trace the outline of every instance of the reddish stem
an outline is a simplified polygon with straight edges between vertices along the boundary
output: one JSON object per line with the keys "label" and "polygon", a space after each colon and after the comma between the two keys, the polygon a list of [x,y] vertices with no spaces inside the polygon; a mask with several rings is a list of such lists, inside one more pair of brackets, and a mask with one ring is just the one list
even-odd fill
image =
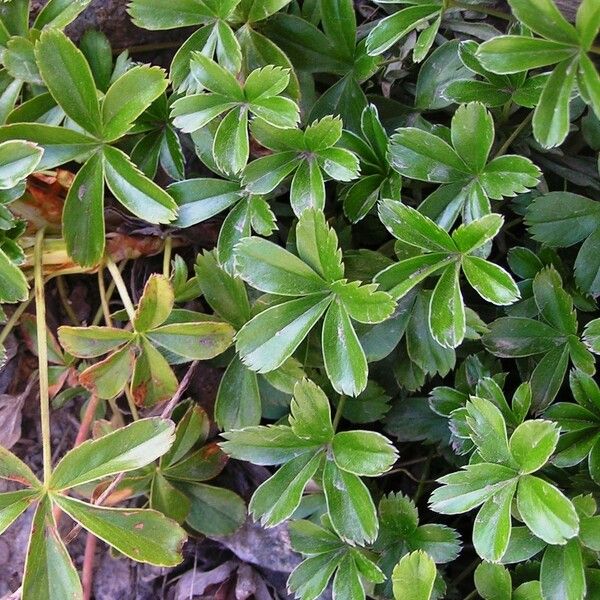
{"label": "reddish stem", "polygon": [[87,534],[84,555],[82,574],[83,600],[90,600],[92,596],[93,580],[95,554],[97,543],[97,539],[93,534],[89,533]]}

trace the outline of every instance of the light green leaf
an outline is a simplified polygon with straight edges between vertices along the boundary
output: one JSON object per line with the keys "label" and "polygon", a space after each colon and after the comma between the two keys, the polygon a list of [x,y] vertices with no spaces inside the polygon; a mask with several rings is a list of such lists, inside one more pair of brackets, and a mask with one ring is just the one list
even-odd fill
{"label": "light green leaf", "polygon": [[382,200],[379,205],[379,217],[390,233],[398,239],[406,243],[430,252],[438,252],[455,253],[458,249],[449,234],[430,219],[416,210],[397,201],[391,200]]}
{"label": "light green leaf", "polygon": [[479,294],[484,299],[496,305],[509,305],[517,301],[520,297],[520,292],[516,284],[508,272],[501,267],[493,263],[476,256],[465,256],[462,261],[462,269],[469,283]]}
{"label": "light green leaf", "polygon": [[134,334],[126,330],[109,327],[90,326],[88,327],[77,327],[63,326],[58,328],[58,337],[61,344],[65,350],[74,356],[82,358],[93,358],[105,354],[134,339]]}
{"label": "light green leaf", "polygon": [[510,451],[514,460],[519,466],[521,473],[532,473],[543,467],[556,449],[559,437],[559,429],[554,422],[543,420],[525,421],[517,427],[510,438]]}
{"label": "light green leaf", "polygon": [[214,140],[213,149],[213,153],[217,166],[226,173],[231,174],[239,173],[246,165],[249,157],[248,118],[248,111],[244,106],[230,111],[223,119],[219,125]]}
{"label": "light green leaf", "polygon": [[511,505],[517,486],[517,481],[513,480],[497,491],[483,504],[475,519],[473,529],[473,542],[475,549],[479,556],[488,561],[497,562],[502,558],[508,546],[511,532]]}
{"label": "light green leaf", "polygon": [[488,562],[484,562],[479,564],[474,574],[474,580],[478,592],[484,600],[511,600],[513,597],[513,589],[511,576],[509,572],[504,566]]}
{"label": "light green leaf", "polygon": [[376,477],[389,470],[397,459],[397,452],[388,438],[376,432],[355,430],[337,433],[333,439],[332,446],[333,458],[338,467],[343,470],[361,476]]}
{"label": "light green leaf", "polygon": [[[491,115],[480,102],[472,102],[458,108],[453,116],[451,126],[451,133],[452,145],[460,157],[468,166],[473,173],[478,173],[485,167],[494,139],[494,123]],[[478,143],[472,143],[476,137]]]}
{"label": "light green leaf", "polygon": [[229,324],[210,321],[205,322],[175,323],[161,326],[147,333],[147,338],[156,344],[178,355],[191,360],[207,360],[223,353],[233,342],[235,331]]}
{"label": "light green leaf", "polygon": [[495,73],[504,74],[516,73],[550,65],[573,58],[578,50],[572,46],[548,40],[523,36],[507,35],[493,38],[480,45],[476,55],[484,67]]}
{"label": "light green leaf", "polygon": [[393,168],[404,176],[422,181],[440,183],[449,183],[464,180],[471,171],[455,150],[440,137],[431,133],[412,127],[406,127],[398,130],[391,138],[390,154]]}
{"label": "light green leaf", "polygon": [[185,531],[174,521],[166,517],[157,511],[149,509],[123,508],[109,508],[91,505],[76,499],[56,494],[53,499],[67,514],[86,529],[126,556],[136,561],[164,567],[173,567],[183,560],[181,549],[187,537]]}
{"label": "light green leaf", "polygon": [[371,284],[361,285],[359,281],[349,283],[345,281],[337,281],[331,284],[331,289],[338,297],[348,314],[352,319],[361,323],[371,324],[380,323],[387,319],[393,314],[395,307],[395,303],[390,294],[383,291],[377,291],[377,284]]}
{"label": "light green leaf", "polygon": [[295,384],[290,408],[291,414],[289,418],[290,425],[293,431],[298,437],[311,440],[316,444],[329,443],[335,434],[332,426],[330,406],[327,396],[318,386],[308,379],[302,379]]}
{"label": "light green leaf", "polygon": [[578,600],[586,596],[586,581],[583,560],[579,543],[574,539],[561,546],[548,546],[542,559],[540,574],[541,589],[544,600]]}
{"label": "light green leaf", "polygon": [[518,19],[530,29],[544,38],[576,46],[579,44],[578,34],[573,26],[569,23],[558,9],[553,0],[508,0],[513,13]]}
{"label": "light green leaf", "polygon": [[26,300],[28,296],[28,283],[22,271],[6,254],[1,248],[0,251],[0,301],[12,303]]}
{"label": "light green leaf", "polygon": [[69,190],[63,209],[63,235],[69,255],[82,266],[91,266],[97,264],[101,259],[104,252],[105,242],[104,207],[104,163],[102,154],[98,152],[91,157],[79,170]]}
{"label": "light green leaf", "polygon": [[429,324],[433,338],[441,345],[448,348],[455,348],[461,344],[464,338],[466,330],[466,323],[465,308],[459,284],[459,270],[458,265],[449,265],[443,272],[434,289],[429,306]]}
{"label": "light green leaf", "polygon": [[342,262],[342,253],[338,246],[338,239],[335,230],[329,227],[321,210],[307,209],[300,216],[296,229],[296,245],[300,258],[324,279],[330,282],[342,279],[344,275],[344,268]]}
{"label": "light green leaf", "polygon": [[112,83],[106,94],[102,103],[102,130],[104,139],[109,141],[117,139],[127,133],[136,119],[166,90],[168,83],[163,70],[159,67],[137,66],[127,71]]}
{"label": "light green leaf", "polygon": [[533,118],[533,131],[536,139],[545,149],[560,145],[566,137],[569,131],[569,105],[577,71],[577,59],[569,59],[559,63],[550,76],[542,92],[539,103],[535,110]]}
{"label": "light green leaf", "polygon": [[0,493],[0,535],[38,498],[38,492],[29,490],[20,490],[16,491]]}
{"label": "light green leaf", "polygon": [[50,485],[52,490],[63,490],[100,479],[118,473],[134,470],[149,464],[162,455],[170,448],[174,439],[174,424],[170,421],[158,418],[145,418],[95,440],[88,440],[65,454],[53,471]]}
{"label": "light green leaf", "polygon": [[311,267],[294,255],[272,242],[256,237],[244,238],[237,244],[235,250],[235,260],[236,270],[243,279],[248,282],[251,286],[264,292],[287,296],[294,296],[321,293],[327,291],[327,284]]}
{"label": "light green leaf", "polygon": [[302,160],[293,176],[290,192],[290,202],[296,216],[300,216],[306,209],[315,209],[319,211],[323,211],[325,204],[325,189],[323,175],[315,158]]}
{"label": "light green leaf", "polygon": [[0,479],[5,479],[17,482],[30,487],[37,488],[41,486],[41,483],[28,466],[15,455],[7,449],[0,445]]}
{"label": "light green leaf", "polygon": [[391,46],[438,12],[442,9],[439,4],[424,4],[403,9],[379,21],[369,34],[367,38],[367,50],[370,55],[376,55],[381,54],[391,47]]}
{"label": "light green leaf", "polygon": [[136,332],[144,332],[154,329],[162,324],[170,315],[174,305],[174,294],[172,285],[168,278],[160,274],[152,274],[147,280],[133,320],[133,325]]}
{"label": "light green leaf", "polygon": [[62,31],[55,29],[45,29],[35,47],[36,60],[41,74],[48,89],[56,101],[70,118],[87,131],[99,137],[102,131],[100,109],[97,96],[96,86],[89,66],[83,55]]}
{"label": "light green leaf", "polygon": [[360,394],[367,387],[368,367],[366,357],[347,311],[338,300],[334,300],[327,311],[323,324],[322,337],[322,344],[325,369],[333,387],[338,393],[353,396]]}
{"label": "light green leaf", "polygon": [[293,353],[324,313],[331,302],[331,296],[313,295],[307,297],[295,299],[274,306],[262,312],[246,324],[238,333],[236,339],[236,348],[243,363],[252,370],[262,373],[271,371],[282,365]]}
{"label": "light green leaf", "polygon": [[421,550],[418,550],[405,555],[394,568],[392,578],[394,598],[397,600],[431,600],[433,593],[437,570],[435,564],[429,555]]}
{"label": "light green leaf", "polygon": [[236,354],[229,364],[220,382],[215,403],[214,414],[216,422],[220,429],[225,430],[239,429],[250,426],[259,424],[261,419],[261,398],[256,373],[246,368]]}
{"label": "light green leaf", "polygon": [[333,461],[328,459],[325,464],[323,475],[323,488],[327,504],[328,512],[333,528],[342,539],[360,544],[373,542],[376,538],[378,530],[378,522],[375,507],[368,489],[356,475],[340,470]]}
{"label": "light green leaf", "polygon": [[142,174],[122,151],[113,147],[105,146],[103,151],[104,157],[106,183],[111,191],[120,203],[137,216],[151,223],[161,223],[165,224],[173,221],[176,217],[177,206],[174,200],[160,187]]}
{"label": "light green leaf", "polygon": [[48,498],[44,498],[40,503],[34,515],[26,561],[21,593],[23,597],[38,600],[54,600],[58,598],[68,598],[72,600],[82,600],[83,593],[78,574],[58,531],[52,512],[51,504]]}
{"label": "light green leaf", "polygon": [[0,144],[0,190],[7,190],[14,187],[34,171],[40,162],[44,151],[34,143],[17,140],[13,141],[7,141]]}
{"label": "light green leaf", "polygon": [[315,474],[323,459],[323,451],[315,454],[308,453],[301,455],[285,464],[270,478],[259,486],[253,494],[249,507],[249,511],[256,519],[260,519],[262,526],[272,527],[288,519],[299,506],[305,488],[309,481]]}
{"label": "light green leaf", "polygon": [[556,487],[537,477],[526,475],[520,478],[517,495],[517,505],[521,518],[532,532],[538,537],[550,544],[565,544],[568,539],[577,535],[579,528],[579,518],[570,500],[559,491]]}

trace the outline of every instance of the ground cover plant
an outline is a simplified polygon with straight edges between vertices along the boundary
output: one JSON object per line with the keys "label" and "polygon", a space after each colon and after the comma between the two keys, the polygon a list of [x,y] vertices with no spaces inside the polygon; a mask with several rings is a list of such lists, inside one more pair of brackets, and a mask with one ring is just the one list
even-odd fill
{"label": "ground cover plant", "polygon": [[[600,346],[600,144],[600,2],[583,0],[565,16],[553,0],[510,0],[506,3],[445,0],[130,0],[127,15],[140,30],[173,30],[173,41],[115,51],[104,34],[91,29],[74,42],[69,25],[93,8],[89,0],[49,0],[37,14],[28,0],[0,2],[0,334],[0,533],[7,535],[25,521],[24,565],[17,582],[0,582],[25,600],[105,599],[97,584],[97,557],[110,546],[109,560],[160,566],[161,582],[151,591],[128,590],[129,597],[380,600],[579,600],[600,598],[600,390],[595,373]],[[203,547],[211,548],[214,571],[198,567]],[[274,577],[271,564],[286,555],[286,566]],[[266,564],[254,557],[260,545],[271,554]],[[59,429],[62,416],[76,429]]]}

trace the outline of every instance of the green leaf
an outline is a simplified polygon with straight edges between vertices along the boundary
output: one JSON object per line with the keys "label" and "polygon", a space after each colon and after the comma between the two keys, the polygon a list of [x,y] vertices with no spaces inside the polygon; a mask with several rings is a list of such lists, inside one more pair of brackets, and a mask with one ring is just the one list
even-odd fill
{"label": "green leaf", "polygon": [[214,140],[213,153],[217,166],[226,173],[231,174],[239,173],[246,165],[249,157],[248,118],[248,112],[246,108],[242,107],[230,111],[222,120],[218,127]]}
{"label": "green leaf", "polygon": [[434,253],[420,255],[401,261],[388,267],[376,275],[374,280],[395,299],[399,300],[405,296],[409,291],[425,279],[441,269],[454,262],[454,258],[444,253],[436,252]]}
{"label": "green leaf", "polygon": [[287,296],[295,296],[320,293],[327,291],[327,284],[313,269],[300,259],[286,250],[271,242],[257,237],[244,238],[237,245],[235,251],[235,258],[236,270],[243,279],[248,282],[251,286],[264,292]]}
{"label": "green leaf", "polygon": [[308,379],[302,379],[295,384],[290,408],[291,414],[289,418],[290,425],[293,431],[298,437],[310,440],[316,444],[325,444],[330,442],[335,434],[332,424],[329,400],[323,391],[318,386]]}
{"label": "green leaf", "polygon": [[70,118],[87,131],[98,137],[102,134],[101,118],[95,83],[89,66],[83,55],[62,31],[55,29],[45,29],[36,45],[35,50],[38,67],[48,89],[56,101]]}
{"label": "green leaf", "polygon": [[79,382],[87,389],[98,396],[103,399],[111,399],[122,393],[125,386],[131,377],[134,367],[134,355],[132,350],[128,345],[120,350],[110,355],[105,359],[85,369],[79,376]]}
{"label": "green leaf", "polygon": [[38,498],[38,493],[30,490],[20,490],[18,491],[0,493],[0,535]]}
{"label": "green leaf", "polygon": [[336,532],[342,539],[360,544],[373,542],[377,538],[378,524],[375,506],[367,488],[357,476],[339,469],[333,461],[328,459],[325,464],[323,475],[323,488],[327,504],[328,513],[333,527]]}
{"label": "green leaf", "polygon": [[192,74],[196,81],[204,88],[213,93],[221,95],[234,102],[244,102],[245,98],[240,83],[236,80],[235,76],[220,65],[207,56],[200,52],[192,52]]}
{"label": "green leaf", "polygon": [[181,524],[185,520],[189,513],[191,504],[187,496],[168,481],[161,473],[157,473],[153,478],[149,497],[150,501],[150,508],[157,510],[167,517]]}
{"label": "green leaf", "polygon": [[444,270],[434,289],[429,308],[429,325],[433,337],[442,347],[454,348],[460,345],[464,338],[466,330],[466,323],[465,308],[459,284],[459,270],[458,265],[449,265]]}
{"label": "green leaf", "polygon": [[154,510],[129,508],[109,508],[92,505],[73,498],[54,494],[53,499],[68,515],[90,532],[133,560],[158,566],[169,567],[175,566],[183,560],[181,550],[187,536],[185,532],[177,523]]}
{"label": "green leaf", "polygon": [[324,210],[325,202],[325,189],[323,176],[316,159],[312,158],[301,161],[293,177],[290,192],[290,202],[295,214],[299,217],[306,209],[315,209],[319,211]]}
{"label": "green leaf", "polygon": [[342,253],[338,246],[338,239],[335,230],[328,226],[323,212],[315,209],[306,209],[300,216],[296,229],[296,245],[300,258],[324,279],[330,282],[342,279],[344,275],[344,268],[342,262]]}
{"label": "green leaf", "polygon": [[461,253],[467,254],[493,240],[500,230],[504,222],[504,218],[500,215],[496,213],[492,213],[474,221],[462,224],[452,233],[452,239]]}
{"label": "green leaf", "polygon": [[356,19],[353,4],[350,0],[322,0],[320,5],[322,25],[327,36],[344,55],[350,60],[354,60],[354,55],[356,43]]}
{"label": "green leaf", "polygon": [[598,28],[600,28],[600,8],[594,0],[582,0],[577,10],[575,26],[579,36],[579,42],[584,49],[588,51],[597,34]]}
{"label": "green leaf", "polygon": [[256,519],[260,519],[262,526],[272,527],[288,519],[299,506],[305,488],[309,481],[314,475],[322,462],[323,456],[322,451],[315,454],[308,453],[301,455],[287,463],[278,470],[276,474],[260,485],[253,494],[249,507],[250,512]]}
{"label": "green leaf", "polygon": [[104,163],[102,154],[98,152],[85,162],[78,172],[69,190],[63,210],[63,236],[65,240],[68,254],[82,266],[92,266],[99,262],[104,252],[105,242],[104,207]]}
{"label": "green leaf", "polygon": [[470,169],[453,148],[437,135],[412,127],[406,127],[398,130],[391,138],[390,154],[393,168],[404,176],[422,181],[440,183],[447,183],[464,180],[470,174]]}
{"label": "green leaf", "polygon": [[35,144],[18,140],[13,141],[7,141],[0,144],[0,190],[7,190],[14,187],[34,171],[40,162],[44,151]]}
{"label": "green leaf", "polygon": [[584,100],[592,109],[597,117],[600,113],[600,74],[592,61],[587,55],[583,54],[579,57],[578,81],[579,92]]}
{"label": "green leaf", "polygon": [[434,585],[437,574],[437,570],[435,564],[429,555],[421,550],[418,550],[405,555],[394,568],[392,576],[394,598],[397,600],[431,600],[433,596]]}
{"label": "green leaf", "polygon": [[296,152],[288,151],[265,156],[251,162],[245,169],[243,173],[242,183],[249,192],[257,194],[266,194],[272,191],[289,175],[302,163],[302,158],[298,156]]}
{"label": "green leaf", "polygon": [[0,301],[12,303],[26,300],[28,296],[28,283],[22,271],[6,254],[1,248],[0,251]]}
{"label": "green leaf", "polygon": [[207,20],[216,16],[204,2],[200,3],[195,0],[174,0],[167,5],[160,0],[133,0],[128,7],[128,11],[134,23],[140,27],[153,30],[169,29],[202,24]]}
{"label": "green leaf", "polygon": [[173,103],[171,114],[174,126],[180,129],[185,133],[190,133],[202,128],[224,112],[229,110],[237,106],[235,102],[228,101],[227,97],[220,94],[203,94],[205,93],[187,96],[180,98]]}
{"label": "green leaf", "polygon": [[352,319],[361,323],[372,324],[383,322],[393,314],[395,307],[395,303],[390,294],[383,291],[377,291],[377,284],[372,284],[360,285],[360,282],[353,282],[337,281],[331,284],[331,289],[338,297],[348,314]]}
{"label": "green leaf", "polygon": [[367,50],[370,55],[376,55],[381,54],[391,47],[391,46],[434,15],[439,12],[441,8],[439,4],[423,4],[406,8],[379,21],[371,31],[367,39]]}
{"label": "green leaf", "polygon": [[576,540],[571,540],[563,546],[548,546],[542,559],[540,574],[541,591],[545,600],[574,600],[586,597],[586,584],[583,559],[580,546]]}
{"label": "green leaf", "polygon": [[576,512],[572,504],[556,487],[537,477],[526,475],[520,478],[517,495],[517,506],[521,517],[530,530],[538,537],[550,544],[565,544],[568,539],[577,535],[579,528],[579,520]]}
{"label": "green leaf", "polygon": [[102,103],[102,131],[104,139],[110,141],[118,139],[128,132],[135,120],[166,90],[168,83],[163,70],[159,67],[137,66],[127,71],[112,83],[106,94]]}
{"label": "green leaf", "polygon": [[466,421],[471,431],[470,436],[484,461],[503,464],[512,467],[513,463],[509,447],[504,417],[498,408],[488,400],[472,396],[470,400],[466,405],[467,415]]}
{"label": "green leaf", "polygon": [[493,38],[480,45],[476,55],[484,67],[495,73],[504,74],[516,73],[550,65],[570,59],[575,55],[577,50],[573,46],[547,40],[522,36],[508,35]]}
{"label": "green leaf", "polygon": [[209,321],[193,323],[175,323],[161,326],[147,333],[147,338],[156,344],[178,355],[191,360],[207,360],[223,353],[233,342],[235,331],[229,324]]}
{"label": "green leaf", "polygon": [[509,3],[514,15],[524,24],[530,29],[544,38],[576,46],[579,44],[578,34],[573,26],[564,17],[557,7],[553,0],[510,0]]}
{"label": "green leaf", "polygon": [[522,473],[532,473],[540,469],[549,459],[556,448],[559,437],[559,430],[554,422],[542,420],[526,421],[518,426],[513,433],[510,440],[510,451],[513,458],[518,465]]}
{"label": "green leaf", "polygon": [[242,280],[232,276],[219,266],[214,253],[205,251],[202,255],[197,255],[195,270],[199,285],[206,300],[212,309],[225,320],[239,329],[250,319],[251,312],[248,297],[245,286]]}
{"label": "green leaf", "polygon": [[190,403],[188,408],[185,412],[182,417],[178,420],[175,433],[175,440],[167,453],[162,456],[160,463],[163,468],[178,462],[198,443],[204,443],[208,437],[209,433],[210,423],[207,415],[201,407]]}
{"label": "green leaf", "polygon": [[[494,139],[494,125],[492,116],[480,102],[472,102],[458,108],[453,116],[451,126],[451,133],[452,145],[459,156],[474,173],[478,173],[485,167]],[[478,143],[474,144],[473,140],[476,135]]]}
{"label": "green leaf", "polygon": [[332,446],[333,458],[338,467],[343,470],[361,476],[376,477],[389,470],[397,459],[397,453],[391,442],[384,436],[378,433],[369,431],[347,431],[337,433],[333,439]]}
{"label": "green leaf", "polygon": [[103,150],[104,158],[106,183],[111,191],[120,203],[137,216],[151,223],[160,223],[165,224],[173,221],[176,217],[177,206],[174,200],[160,187],[142,174],[129,159],[126,154],[116,148],[105,146]]}
{"label": "green leaf", "polygon": [[247,427],[241,430],[225,432],[221,435],[228,441],[220,443],[221,448],[233,458],[250,461],[258,465],[275,465],[285,463],[304,453],[312,453],[320,447],[311,439],[299,438],[290,427],[281,425],[268,426]]}
{"label": "green leaf", "polygon": [[88,326],[90,327],[77,327],[63,326],[58,328],[58,337],[61,344],[65,350],[74,356],[82,358],[92,358],[100,356],[112,351],[134,339],[134,334],[129,331],[110,327]]}
{"label": "green leaf", "polygon": [[50,484],[53,490],[63,490],[100,479],[118,473],[134,470],[149,464],[166,452],[173,443],[174,427],[173,422],[158,418],[149,418],[139,420],[123,428],[119,429],[96,440],[88,440],[70,451],[60,460],[53,472]]}
{"label": "green leaf", "polygon": [[35,123],[17,123],[0,127],[0,142],[11,140],[26,140],[37,144],[45,151],[36,169],[41,171],[60,166],[83,155],[87,155],[98,147],[99,141],[88,135],[67,128]]}
{"label": "green leaf", "polygon": [[347,311],[339,301],[334,300],[330,305],[325,316],[322,333],[322,344],[325,369],[333,387],[338,393],[350,396],[357,396],[366,388],[368,373],[367,359],[358,338]]}
{"label": "green leaf", "polygon": [[462,261],[462,269],[469,283],[479,294],[484,299],[496,305],[509,305],[517,301],[520,297],[520,292],[516,284],[508,272],[499,266],[476,256],[465,256]]}
{"label": "green leaf", "polygon": [[469,464],[464,470],[444,476],[438,480],[444,486],[434,490],[430,498],[430,505],[433,510],[445,514],[457,514],[469,511],[483,503],[497,491],[517,476],[517,472],[510,468],[492,463]]}
{"label": "green leaf", "polygon": [[84,597],[78,574],[58,531],[52,512],[51,504],[48,498],[44,498],[38,506],[33,519],[26,561],[21,594],[26,598],[34,598],[38,600],[53,600],[57,598],[67,598],[75,600],[80,600]]}
{"label": "green leaf", "polygon": [[479,181],[488,196],[492,199],[499,200],[506,196],[514,196],[536,186],[539,180],[541,173],[538,167],[527,158],[515,155],[504,155],[496,158],[487,164],[479,177]]}
{"label": "green leaf", "polygon": [[292,572],[287,582],[289,589],[294,591],[296,595],[304,600],[317,600],[322,597],[323,592],[341,561],[343,556],[338,556],[328,553],[311,557],[300,563]]}
{"label": "green leaf", "polygon": [[513,597],[512,581],[510,573],[504,566],[488,562],[484,562],[479,564],[474,573],[474,580],[477,591],[484,600],[511,600]]}
{"label": "green leaf", "polygon": [[536,139],[545,149],[560,145],[566,137],[569,131],[569,104],[577,70],[577,59],[569,59],[559,63],[550,76],[542,92],[539,103],[535,110],[533,120],[533,131]]}
{"label": "green leaf", "polygon": [[204,484],[180,485],[191,501],[191,509],[186,522],[194,529],[206,535],[215,536],[228,535],[232,534],[242,526],[246,518],[246,507],[244,501],[236,494],[230,490]]}
{"label": "green leaf", "polygon": [[475,549],[479,556],[488,561],[495,562],[499,561],[505,553],[508,546],[511,532],[511,505],[517,486],[517,481],[513,480],[497,491],[483,504],[475,519],[473,529],[473,542]]}
{"label": "green leaf", "polygon": [[271,371],[282,365],[292,354],[325,312],[331,302],[331,297],[318,294],[292,300],[273,306],[262,312],[246,324],[238,333],[236,339],[236,348],[243,363],[252,370],[262,373]]}
{"label": "green leaf", "polygon": [[137,358],[131,383],[131,390],[136,404],[140,406],[152,406],[157,403],[163,402],[171,398],[178,388],[178,380],[166,359],[146,338],[141,339],[141,352]]}
{"label": "green leaf", "polygon": [[449,234],[430,219],[416,210],[397,201],[389,200],[382,200],[379,205],[379,217],[390,233],[395,237],[403,242],[430,252],[436,252],[455,253],[458,249]]}
{"label": "green leaf", "polygon": [[157,274],[152,274],[147,280],[132,322],[135,332],[144,332],[154,329],[164,323],[171,313],[174,303],[174,294],[172,285],[168,278],[163,275]]}
{"label": "green leaf", "polygon": [[259,424],[261,419],[261,398],[256,374],[245,366],[236,355],[229,364],[220,382],[215,403],[214,414],[216,422],[221,430],[239,429],[250,426]]}
{"label": "green leaf", "polygon": [[184,228],[207,220],[238,202],[244,193],[236,182],[206,178],[197,178],[178,182],[168,187],[168,191],[179,207],[178,216],[174,224]]}
{"label": "green leaf", "polygon": [[565,334],[576,334],[577,330],[577,324],[576,315],[573,309],[573,301],[570,295],[564,291],[561,278],[557,271],[553,267],[549,267],[538,272],[535,277],[533,283],[533,291],[536,305],[540,314],[545,321]]}
{"label": "green leaf", "polygon": [[524,357],[544,353],[561,346],[566,342],[566,338],[562,336],[559,331],[540,321],[522,317],[503,317],[492,322],[489,326],[489,332],[483,336],[483,342],[486,348],[496,356],[511,358]]}
{"label": "green leaf", "polygon": [[61,29],[72,22],[89,5],[91,0],[77,0],[73,2],[70,0],[50,0],[39,13],[35,19],[34,26],[37,29],[51,28]]}

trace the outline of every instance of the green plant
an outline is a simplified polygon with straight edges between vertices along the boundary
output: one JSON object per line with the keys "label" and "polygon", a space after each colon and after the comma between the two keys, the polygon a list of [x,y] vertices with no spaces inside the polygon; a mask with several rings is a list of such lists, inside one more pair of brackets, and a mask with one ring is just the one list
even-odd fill
{"label": "green plant", "polygon": [[[582,0],[571,23],[551,0],[508,0],[508,4],[452,0],[131,0],[126,8],[136,26],[159,31],[194,26],[190,37],[114,52],[104,34],[88,30],[76,44],[63,31],[90,1],[53,0],[33,19],[28,0],[0,1],[0,309],[2,358],[31,384],[39,380],[41,474],[35,473],[37,447],[0,450],[0,478],[9,480],[10,490],[0,494],[0,532],[32,506],[33,522],[21,592],[24,600],[91,598],[93,535],[114,548],[118,556],[181,570],[164,572],[165,589],[196,563],[204,535],[234,553],[251,526],[286,529],[299,560],[286,585],[298,599],[373,600],[592,600],[600,596],[598,488],[600,484],[600,394],[595,367],[600,348],[599,311],[600,78],[597,66],[600,6],[596,0]],[[62,410],[79,419],[73,449],[51,448],[52,410]],[[82,562],[67,549],[82,527],[88,537]],[[193,563],[181,551],[186,536],[199,537]],[[171,62],[168,73],[148,63],[157,49]],[[70,531],[59,526],[63,512],[76,523]],[[14,408],[12,395],[1,393],[0,407]]]}

